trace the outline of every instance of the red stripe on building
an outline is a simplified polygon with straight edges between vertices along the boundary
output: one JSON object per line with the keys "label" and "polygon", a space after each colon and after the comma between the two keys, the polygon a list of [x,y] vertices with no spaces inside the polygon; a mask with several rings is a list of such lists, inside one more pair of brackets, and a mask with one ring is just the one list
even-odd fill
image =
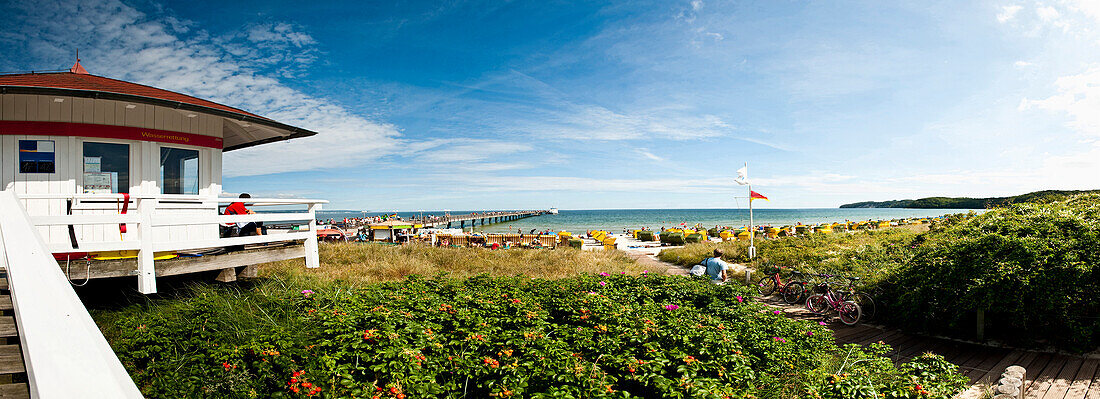
{"label": "red stripe on building", "polygon": [[0,135],[60,136],[65,136],[112,139],[147,141],[195,146],[219,149],[223,149],[223,142],[222,138],[210,136],[153,129],[123,126],[61,122],[25,121],[0,121]]}

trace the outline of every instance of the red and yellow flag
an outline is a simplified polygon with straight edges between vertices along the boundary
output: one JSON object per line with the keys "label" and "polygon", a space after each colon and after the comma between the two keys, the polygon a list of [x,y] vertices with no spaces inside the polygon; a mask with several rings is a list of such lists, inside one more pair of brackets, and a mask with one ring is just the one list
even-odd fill
{"label": "red and yellow flag", "polygon": [[750,190],[750,201],[754,199],[763,199],[770,202],[768,198],[761,194]]}

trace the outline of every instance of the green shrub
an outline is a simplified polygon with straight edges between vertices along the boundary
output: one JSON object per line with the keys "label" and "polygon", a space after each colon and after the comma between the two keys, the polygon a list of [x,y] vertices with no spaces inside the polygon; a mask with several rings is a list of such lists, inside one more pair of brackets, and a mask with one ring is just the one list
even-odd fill
{"label": "green shrub", "polygon": [[881,282],[880,287],[889,299],[887,316],[895,323],[908,327],[969,337],[974,327],[976,310],[985,310],[988,333],[1003,331],[1001,338],[1030,343],[1048,342],[1067,349],[1085,351],[1095,349],[1100,343],[1100,303],[1094,297],[1100,288],[1100,195],[1084,195],[1065,201],[1037,204],[1020,204],[993,210],[971,218],[956,218],[936,226],[913,241],[913,258]]}
{"label": "green shrub", "polygon": [[[813,322],[797,321],[769,311],[762,304],[739,300],[752,294],[744,287],[714,285],[705,280],[659,275],[598,275],[559,280],[480,277],[462,279],[410,277],[407,281],[372,284],[351,289],[338,282],[305,279],[290,281],[272,279],[245,290],[229,287],[201,286],[179,299],[156,301],[111,312],[96,311],[97,320],[137,384],[148,397],[383,397],[390,398],[531,397],[535,398],[628,397],[722,398],[727,397],[794,398],[816,393],[824,398],[878,397],[829,388],[826,380],[842,359],[856,359],[836,346],[829,331]],[[924,397],[906,389],[927,379],[953,381],[961,377],[952,367],[895,368],[888,358],[860,351],[855,366],[878,392],[901,392],[900,397]]]}

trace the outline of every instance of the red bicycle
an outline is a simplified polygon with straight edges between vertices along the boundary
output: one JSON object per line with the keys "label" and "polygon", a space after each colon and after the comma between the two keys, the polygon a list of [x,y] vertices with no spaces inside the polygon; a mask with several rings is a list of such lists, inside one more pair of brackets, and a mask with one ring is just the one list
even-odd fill
{"label": "red bicycle", "polygon": [[832,289],[832,282],[826,281],[816,286],[816,290],[822,292],[807,297],[806,304],[807,309],[816,314],[823,314],[830,310],[835,310],[838,314],[841,321],[847,325],[854,325],[858,323],[862,316],[862,311],[860,305],[853,301],[846,300],[844,293]]}
{"label": "red bicycle", "polygon": [[799,302],[804,294],[805,274],[797,270],[792,270],[790,281],[784,283],[780,275],[783,268],[774,266],[766,266],[763,270],[765,275],[760,278],[756,284],[758,291],[762,296],[766,296],[770,295],[778,289],[785,302],[789,304],[794,304]]}

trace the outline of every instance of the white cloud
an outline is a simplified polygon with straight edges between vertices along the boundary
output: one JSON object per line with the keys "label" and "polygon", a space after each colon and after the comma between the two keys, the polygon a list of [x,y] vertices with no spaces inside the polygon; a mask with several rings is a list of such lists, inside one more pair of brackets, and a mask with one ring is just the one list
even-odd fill
{"label": "white cloud", "polygon": [[292,45],[299,48],[317,43],[309,34],[296,31],[294,27],[287,23],[268,23],[253,25],[247,32],[247,39],[253,43],[257,44],[280,45]]}
{"label": "white cloud", "polygon": [[656,161],[664,161],[665,159],[652,153],[646,148],[638,148],[634,150],[638,154],[648,159]]}
{"label": "white cloud", "polygon": [[444,164],[478,162],[499,157],[505,155],[531,151],[534,148],[526,144],[478,139],[439,139],[415,144],[407,155],[422,163],[437,163]]}
{"label": "white cloud", "polygon": [[1024,68],[1029,67],[1034,65],[1033,63],[1020,60],[1022,61],[1016,61],[1014,64],[1015,67],[1020,68]]}
{"label": "white cloud", "polygon": [[[254,175],[347,166],[367,161],[392,152],[399,142],[400,130],[391,124],[378,122],[362,117],[327,99],[292,89],[277,79],[260,73],[256,69],[268,63],[276,66],[301,60],[288,59],[280,53],[235,55],[223,39],[213,39],[204,31],[183,37],[181,30],[191,26],[191,22],[149,16],[117,0],[100,0],[91,2],[29,3],[19,6],[28,14],[27,23],[18,26],[16,34],[22,39],[33,56],[54,60],[69,60],[73,49],[80,48],[84,66],[92,73],[150,85],[184,93],[243,109],[295,126],[317,131],[314,137],[264,145],[226,153],[224,171],[225,176]],[[245,34],[270,48],[304,48],[314,42],[308,35],[294,31],[289,24],[255,25]],[[264,59],[264,55],[277,57],[273,60]]]}
{"label": "white cloud", "polygon": [[1037,15],[1045,22],[1050,22],[1055,20],[1059,18],[1060,14],[1055,8],[1048,6],[1043,7],[1038,7],[1036,10]]}
{"label": "white cloud", "polygon": [[1058,93],[1044,99],[1036,100],[1023,99],[1019,106],[1020,110],[1025,111],[1033,107],[1063,114],[1069,117],[1068,126],[1087,136],[1100,137],[1100,92],[1100,64],[1092,64],[1087,71],[1079,74],[1060,77],[1054,82]]}
{"label": "white cloud", "polygon": [[1013,19],[1016,15],[1023,7],[1018,5],[1011,5],[1002,7],[1001,12],[997,14],[996,18],[999,22],[1004,23],[1009,21]]}
{"label": "white cloud", "polygon": [[691,3],[690,2],[693,11],[698,11],[702,8],[704,4],[702,0],[692,0]]}
{"label": "white cloud", "polygon": [[648,138],[687,140],[721,136],[730,132],[735,128],[719,117],[712,115],[695,115],[684,111],[667,109],[638,111],[631,113],[621,113],[596,105],[580,105],[567,103],[559,110],[553,111],[546,119],[516,128],[537,136],[548,137],[548,136],[579,140],[626,140]]}

